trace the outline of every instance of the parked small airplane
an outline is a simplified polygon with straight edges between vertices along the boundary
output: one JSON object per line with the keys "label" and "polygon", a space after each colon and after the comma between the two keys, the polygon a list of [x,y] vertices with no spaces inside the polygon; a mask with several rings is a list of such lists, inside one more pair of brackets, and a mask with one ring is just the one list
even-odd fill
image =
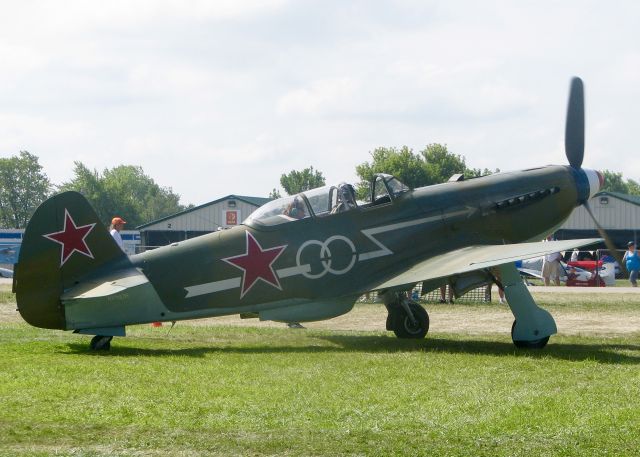
{"label": "parked small airplane", "polygon": [[10,244],[4,244],[0,246],[0,264],[14,264],[17,262],[20,248],[20,245]]}
{"label": "parked small airplane", "polygon": [[46,200],[35,212],[26,230],[14,278],[19,313],[29,323],[38,327],[69,330],[94,336],[89,347],[96,350],[109,349],[112,336],[124,336],[126,325],[190,319],[233,314],[283,322],[305,322],[331,318],[350,311],[359,296],[371,290],[380,292],[388,312],[386,327],[402,338],[424,338],[430,326],[426,309],[411,300],[405,292],[421,281],[425,292],[448,283],[457,295],[492,280],[502,287],[515,318],[510,334],[517,347],[543,348],[557,328],[551,314],[535,305],[513,262],[591,244],[601,239],[536,242],[559,227],[576,206],[583,204],[601,188],[604,178],[599,172],[581,168],[585,133],[582,80],[572,79],[565,143],[569,166],[546,166],[470,179],[455,176],[447,183],[411,190],[391,175],[374,175],[368,202],[357,204],[351,185],[327,186],[267,203],[252,214],[242,225],[131,256],[122,253],[82,194],[65,192]]}
{"label": "parked small airplane", "polygon": [[[571,265],[575,262],[566,263],[561,261],[560,268],[561,272],[559,280],[569,286],[591,287],[610,286],[615,286],[615,268],[613,263],[606,263],[600,262],[600,267],[589,270],[577,266]],[[542,272],[543,258],[535,258],[516,262],[516,266],[522,276],[526,279],[527,277],[543,279]]]}

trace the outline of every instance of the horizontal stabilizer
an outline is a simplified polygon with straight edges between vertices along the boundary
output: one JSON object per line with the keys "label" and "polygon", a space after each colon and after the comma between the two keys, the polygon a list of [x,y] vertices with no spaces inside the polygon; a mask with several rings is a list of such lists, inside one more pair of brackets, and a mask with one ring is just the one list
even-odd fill
{"label": "horizontal stabilizer", "polygon": [[136,268],[130,268],[111,271],[95,277],[88,278],[80,282],[74,287],[66,291],[61,297],[61,302],[64,306],[68,329],[93,329],[97,327],[119,327],[132,324],[151,322],[162,320],[166,317],[168,311],[152,285],[144,274]]}
{"label": "horizontal stabilizer", "polygon": [[115,271],[93,280],[88,280],[65,292],[61,297],[61,302],[77,299],[93,298],[109,296],[123,291],[128,288],[138,286],[149,282],[145,275],[135,268],[129,268],[131,269]]}

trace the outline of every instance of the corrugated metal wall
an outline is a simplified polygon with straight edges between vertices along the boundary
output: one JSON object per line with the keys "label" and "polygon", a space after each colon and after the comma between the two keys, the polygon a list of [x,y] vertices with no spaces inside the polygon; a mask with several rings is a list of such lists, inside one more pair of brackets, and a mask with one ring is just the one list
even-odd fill
{"label": "corrugated metal wall", "polygon": [[[216,231],[220,226],[228,227],[226,219],[226,211],[238,211],[238,225],[258,207],[239,200],[234,200],[230,199],[214,204],[178,215],[175,217],[166,219],[154,224],[144,227],[143,231],[155,231],[159,230],[168,231],[172,230],[181,231]],[[235,202],[235,206],[230,206],[229,202]]]}
{"label": "corrugated metal wall", "polygon": [[[609,195],[608,196],[596,197],[588,202],[595,216],[604,229],[619,230],[636,230],[640,229],[640,207],[636,205]],[[576,208],[561,229],[596,229],[595,225],[583,206]],[[607,199],[608,203],[605,204],[603,198]]]}

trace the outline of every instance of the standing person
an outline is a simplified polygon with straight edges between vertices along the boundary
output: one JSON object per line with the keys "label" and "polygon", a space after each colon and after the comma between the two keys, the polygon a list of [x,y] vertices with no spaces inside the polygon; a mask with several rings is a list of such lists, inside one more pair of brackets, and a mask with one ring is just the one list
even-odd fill
{"label": "standing person", "polygon": [[578,261],[579,257],[579,252],[577,248],[573,250],[571,255],[570,260],[572,262]]}
{"label": "standing person", "polygon": [[542,274],[544,281],[545,286],[549,286],[552,279],[556,286],[560,286],[560,263],[561,255],[558,251],[545,256],[543,263]]}
{"label": "standing person", "polygon": [[[562,257],[559,252],[555,252],[550,254],[545,255],[542,268],[542,274],[544,281],[544,286],[549,286],[552,279],[556,286],[560,286],[560,260]],[[551,235],[547,237],[547,241],[552,241],[553,239]]]}
{"label": "standing person", "polygon": [[[440,286],[440,303],[447,303],[447,284]],[[451,286],[449,286],[448,295],[448,303],[452,304],[454,303],[453,296],[453,290]]]}
{"label": "standing person", "polygon": [[640,258],[636,249],[635,242],[631,241],[628,244],[628,250],[624,253],[623,261],[629,273],[629,279],[633,287],[637,287],[637,281],[638,275],[640,268]]}
{"label": "standing person", "polygon": [[111,222],[110,233],[120,248],[124,251],[124,246],[122,238],[120,232],[124,227],[126,223],[122,218],[115,216]]}

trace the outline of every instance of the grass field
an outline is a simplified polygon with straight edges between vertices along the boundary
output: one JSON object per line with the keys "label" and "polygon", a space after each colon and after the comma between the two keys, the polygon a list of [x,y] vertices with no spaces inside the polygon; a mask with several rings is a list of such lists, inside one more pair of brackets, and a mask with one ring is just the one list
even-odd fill
{"label": "grass field", "polygon": [[439,317],[456,313],[480,321],[496,312],[497,305],[431,305],[432,330],[425,341],[402,341],[381,330],[347,330],[349,322],[384,321],[380,306],[362,305],[341,320],[302,330],[290,330],[281,325],[240,326],[229,319],[180,324],[168,334],[168,327],[135,326],[129,329],[130,337],[115,339],[110,353],[90,353],[86,350],[89,337],[32,328],[11,316],[15,307],[12,295],[3,288],[0,299],[0,455],[143,456],[286,455],[605,456],[636,456],[640,447],[640,328],[629,330],[628,319],[640,313],[640,296],[631,295],[615,299],[582,294],[570,300],[551,295],[539,298],[552,313],[598,321],[600,316],[618,316],[622,330],[611,324],[595,336],[577,332],[554,336],[544,351],[515,350],[506,330],[486,322],[484,331],[472,333],[446,326],[440,331]]}

